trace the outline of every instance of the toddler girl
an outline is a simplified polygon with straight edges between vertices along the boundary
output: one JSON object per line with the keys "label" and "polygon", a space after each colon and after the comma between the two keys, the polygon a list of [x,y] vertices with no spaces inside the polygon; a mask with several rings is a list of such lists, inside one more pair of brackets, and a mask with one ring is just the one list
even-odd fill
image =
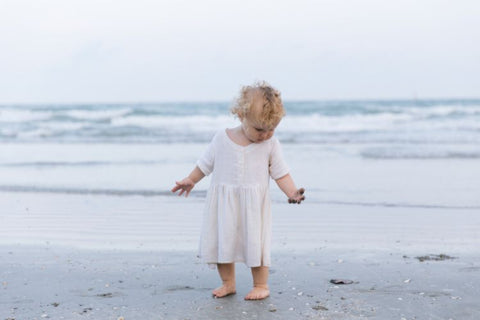
{"label": "toddler girl", "polygon": [[269,289],[267,283],[270,263],[271,215],[269,188],[269,177],[273,178],[283,192],[287,195],[289,203],[301,203],[305,198],[303,188],[297,190],[282,157],[279,141],[272,134],[285,113],[279,92],[264,82],[242,88],[240,95],[231,111],[238,117],[241,123],[238,127],[221,130],[214,136],[205,153],[198,161],[196,166],[189,176],[177,182],[172,192],[180,190],[179,195],[188,195],[198,181],[207,175],[212,174],[211,183],[206,199],[201,236],[199,256],[206,263],[216,265],[223,284],[212,292],[217,299],[235,293],[235,262],[242,262],[251,268],[253,279],[253,289],[246,295],[245,300],[259,300],[269,296]]}

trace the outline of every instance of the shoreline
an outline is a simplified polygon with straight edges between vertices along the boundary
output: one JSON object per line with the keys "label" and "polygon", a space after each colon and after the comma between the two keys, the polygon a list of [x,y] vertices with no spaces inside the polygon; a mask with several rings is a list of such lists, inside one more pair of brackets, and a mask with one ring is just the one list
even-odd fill
{"label": "shoreline", "polygon": [[[202,199],[196,198],[162,197],[118,197],[94,195],[75,195],[24,193],[0,193],[0,207],[2,211],[0,229],[0,245],[22,244],[41,245],[49,244],[82,249],[108,249],[165,251],[174,247],[178,250],[197,251],[204,205]],[[272,251],[311,251],[326,247],[334,249],[348,249],[366,251],[370,249],[399,252],[405,249],[413,251],[418,255],[448,253],[454,251],[462,253],[477,252],[480,245],[480,217],[475,210],[452,208],[390,207],[312,203],[306,202],[299,205],[272,202],[273,231]]]}

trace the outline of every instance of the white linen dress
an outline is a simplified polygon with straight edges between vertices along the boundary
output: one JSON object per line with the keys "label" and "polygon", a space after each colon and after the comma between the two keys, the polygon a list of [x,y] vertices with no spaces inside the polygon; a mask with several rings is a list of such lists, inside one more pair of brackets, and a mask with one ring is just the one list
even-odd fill
{"label": "white linen dress", "polygon": [[207,193],[203,219],[199,251],[199,256],[202,261],[209,264],[243,262],[249,267],[270,266],[271,230],[272,221],[269,188],[270,177],[276,180],[288,174],[289,170],[284,161],[278,139],[274,137],[260,143],[253,143],[247,146],[241,146],[232,141],[225,130],[220,130],[213,138],[204,154],[197,162],[199,169],[206,175],[212,174],[210,186]]}

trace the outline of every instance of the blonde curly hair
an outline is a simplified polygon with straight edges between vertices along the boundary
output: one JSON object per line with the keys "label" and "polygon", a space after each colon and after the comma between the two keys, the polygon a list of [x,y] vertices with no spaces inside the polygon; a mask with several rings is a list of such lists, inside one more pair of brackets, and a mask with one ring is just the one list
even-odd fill
{"label": "blonde curly hair", "polygon": [[236,100],[231,110],[232,113],[242,120],[249,115],[254,100],[258,97],[263,98],[263,109],[261,110],[259,118],[254,119],[267,127],[273,127],[277,125],[285,114],[280,92],[264,81],[260,82],[257,82],[250,86],[243,86],[240,91],[240,95]]}

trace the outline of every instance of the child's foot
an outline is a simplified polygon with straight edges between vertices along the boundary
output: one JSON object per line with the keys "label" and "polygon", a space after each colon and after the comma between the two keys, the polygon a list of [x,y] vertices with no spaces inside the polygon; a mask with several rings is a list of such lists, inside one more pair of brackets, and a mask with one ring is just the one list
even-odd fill
{"label": "child's foot", "polygon": [[220,287],[212,291],[213,296],[216,298],[220,298],[228,296],[236,293],[235,286],[225,284]]}
{"label": "child's foot", "polygon": [[268,287],[269,286],[265,287],[255,287],[245,296],[245,300],[260,300],[264,299],[268,297],[270,293]]}

